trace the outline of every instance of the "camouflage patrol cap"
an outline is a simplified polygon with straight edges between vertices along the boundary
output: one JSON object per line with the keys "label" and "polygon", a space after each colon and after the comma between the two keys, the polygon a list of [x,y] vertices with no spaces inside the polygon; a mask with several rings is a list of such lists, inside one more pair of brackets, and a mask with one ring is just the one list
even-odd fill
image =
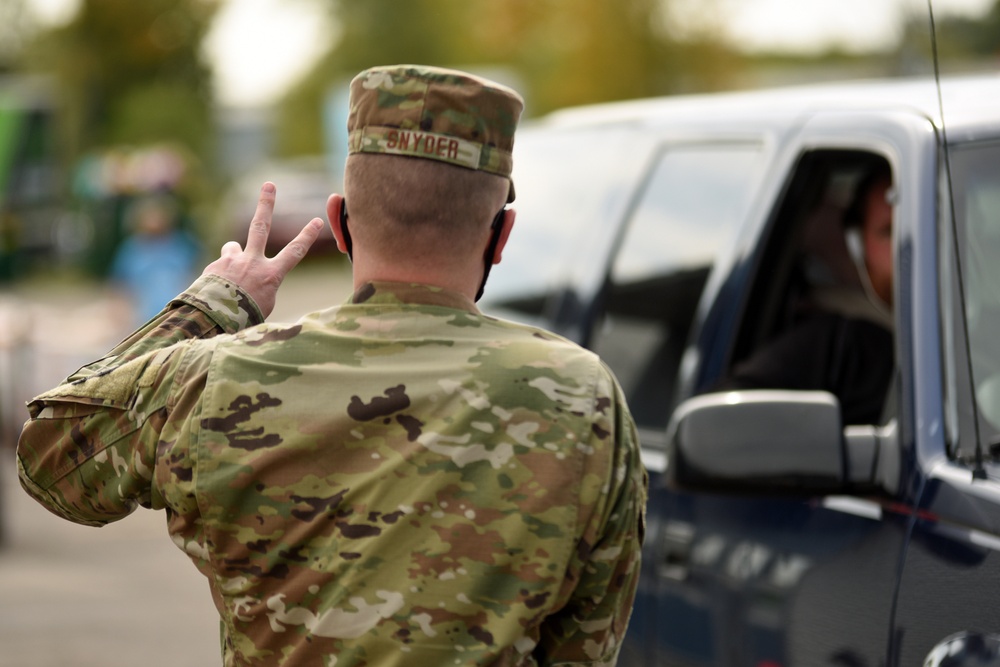
{"label": "camouflage patrol cap", "polygon": [[[350,107],[348,121],[349,153],[379,153],[429,159],[498,175],[510,180],[514,134],[524,103],[520,95],[508,87],[461,71],[419,65],[398,65],[371,68],[357,75],[350,84]],[[514,200],[514,189],[511,183],[507,202]]]}

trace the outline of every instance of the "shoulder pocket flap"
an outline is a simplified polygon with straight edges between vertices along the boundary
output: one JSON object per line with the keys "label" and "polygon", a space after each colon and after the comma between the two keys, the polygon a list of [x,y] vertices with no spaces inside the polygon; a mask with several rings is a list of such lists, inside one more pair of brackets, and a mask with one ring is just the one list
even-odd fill
{"label": "shoulder pocket flap", "polygon": [[42,408],[46,406],[69,403],[78,404],[74,407],[65,406],[72,414],[81,415],[92,411],[83,406],[125,409],[131,408],[138,388],[151,386],[161,366],[169,355],[158,353],[153,355],[145,355],[121,365],[102,369],[92,375],[68,382],[37,396],[29,403],[29,407],[41,418],[55,416],[50,414],[41,414]]}

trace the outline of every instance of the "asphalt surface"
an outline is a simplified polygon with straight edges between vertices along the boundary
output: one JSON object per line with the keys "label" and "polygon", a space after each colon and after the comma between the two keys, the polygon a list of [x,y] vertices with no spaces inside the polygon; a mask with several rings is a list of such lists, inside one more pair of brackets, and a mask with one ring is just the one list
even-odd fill
{"label": "asphalt surface", "polygon": [[[90,284],[0,291],[0,425],[4,427],[0,437],[0,667],[188,667],[220,665],[218,618],[205,580],[166,534],[164,514],[141,509],[123,521],[98,529],[75,525],[53,516],[22,492],[16,478],[12,440],[24,418],[23,400],[51,386],[84,363],[99,357],[125,334],[121,305],[105,289]],[[269,321],[292,321],[309,311],[344,301],[350,290],[348,267],[318,260],[291,272],[279,293],[277,305]]]}

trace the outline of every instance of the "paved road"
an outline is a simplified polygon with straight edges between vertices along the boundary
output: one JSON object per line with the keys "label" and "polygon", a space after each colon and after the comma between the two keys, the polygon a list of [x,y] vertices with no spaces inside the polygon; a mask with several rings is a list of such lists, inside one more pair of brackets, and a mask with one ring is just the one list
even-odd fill
{"label": "paved road", "polygon": [[218,622],[206,581],[167,537],[162,513],[140,510],[126,520],[98,529],[74,525],[47,513],[19,489],[10,456],[5,456],[0,474],[1,505],[5,513],[5,545],[0,550],[0,665],[7,667],[148,667],[219,665]]}
{"label": "paved road", "polygon": [[[49,514],[20,490],[14,469],[12,448],[0,441],[0,521],[5,535],[0,550],[0,667],[190,667],[220,665],[218,622],[205,580],[167,537],[162,513],[140,510],[123,521],[98,529],[74,525]],[[7,345],[0,357],[0,380],[5,379],[6,392],[29,395],[51,385],[83,363],[99,356],[121,338],[107,294],[91,287],[48,293],[0,293],[0,347]],[[334,269],[321,264],[301,267],[287,278],[270,321],[289,321],[319,307],[345,300],[350,280],[343,264]],[[31,322],[30,330],[21,330],[23,322]]]}

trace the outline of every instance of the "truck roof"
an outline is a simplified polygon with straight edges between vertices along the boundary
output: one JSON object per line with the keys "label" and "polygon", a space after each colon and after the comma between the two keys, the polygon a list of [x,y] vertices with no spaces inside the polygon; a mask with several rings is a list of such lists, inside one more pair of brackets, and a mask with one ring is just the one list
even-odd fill
{"label": "truck roof", "polygon": [[[803,85],[743,91],[669,96],[575,107],[553,112],[530,123],[534,127],[566,128],[613,124],[639,124],[651,127],[676,123],[684,125],[717,124],[723,118],[735,125],[784,123],[808,113],[820,111],[891,111],[908,110],[925,116],[940,128],[941,116],[937,85],[933,77],[877,79]],[[1000,125],[1000,74],[942,77],[941,82],[941,98],[948,130],[989,124]]]}

